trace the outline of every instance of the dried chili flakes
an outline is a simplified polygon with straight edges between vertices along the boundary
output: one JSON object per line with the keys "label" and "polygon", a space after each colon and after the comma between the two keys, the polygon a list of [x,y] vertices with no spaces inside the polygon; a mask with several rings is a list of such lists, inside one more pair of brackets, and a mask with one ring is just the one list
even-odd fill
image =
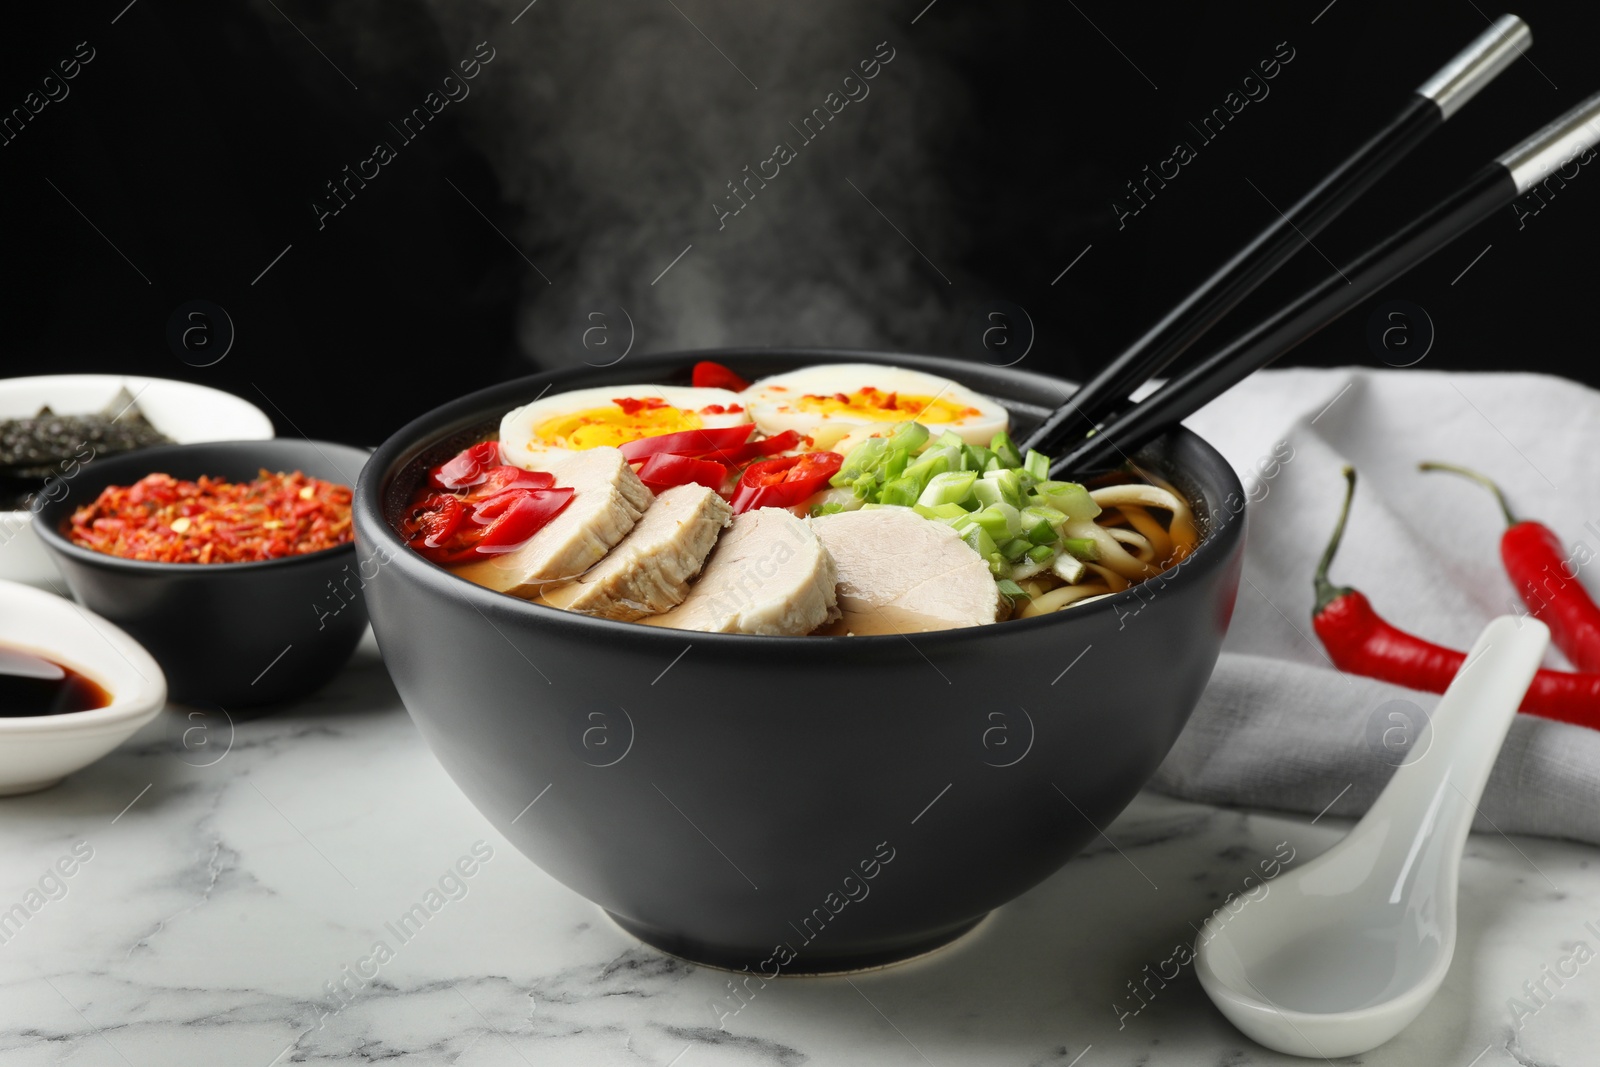
{"label": "dried chili flakes", "polygon": [[350,542],[352,535],[350,487],[295,473],[272,473],[263,469],[255,480],[235,483],[202,475],[197,481],[182,481],[161,473],[150,474],[130,486],[107,486],[93,503],[75,510],[68,533],[73,543],[100,552],[133,560],[188,563],[233,563],[262,561],[323,550]]}

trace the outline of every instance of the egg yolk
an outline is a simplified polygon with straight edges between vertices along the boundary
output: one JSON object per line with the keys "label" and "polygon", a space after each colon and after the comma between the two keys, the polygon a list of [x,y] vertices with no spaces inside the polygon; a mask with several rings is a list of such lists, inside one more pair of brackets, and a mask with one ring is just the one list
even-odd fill
{"label": "egg yolk", "polygon": [[547,446],[575,450],[584,450],[604,446],[614,447],[647,437],[702,428],[703,422],[696,411],[666,405],[658,401],[631,401],[552,416],[533,429],[533,439]]}
{"label": "egg yolk", "polygon": [[840,393],[829,395],[808,394],[798,398],[797,405],[802,411],[829,415],[845,415],[874,421],[897,422],[913,419],[923,424],[945,424],[958,422],[981,414],[977,409],[935,396],[887,393],[870,386],[865,386],[850,394]]}

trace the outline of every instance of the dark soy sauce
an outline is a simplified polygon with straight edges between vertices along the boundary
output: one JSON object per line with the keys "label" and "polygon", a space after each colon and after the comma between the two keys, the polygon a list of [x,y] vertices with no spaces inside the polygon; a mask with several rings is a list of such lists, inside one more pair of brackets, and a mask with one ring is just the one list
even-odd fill
{"label": "dark soy sauce", "polygon": [[104,707],[111,703],[111,696],[102,686],[75,670],[25,650],[0,645],[0,717],[33,717],[67,713]]}

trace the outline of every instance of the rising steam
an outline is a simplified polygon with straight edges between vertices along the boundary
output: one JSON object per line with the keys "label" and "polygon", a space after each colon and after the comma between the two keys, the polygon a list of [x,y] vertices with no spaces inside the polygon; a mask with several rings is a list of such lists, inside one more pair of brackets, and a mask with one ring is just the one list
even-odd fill
{"label": "rising steam", "polygon": [[[949,350],[944,323],[950,298],[962,248],[937,158],[946,131],[960,123],[965,97],[904,13],[838,0],[801,5],[754,5],[728,0],[657,0],[615,5],[542,0],[511,24],[525,0],[494,9],[428,0],[441,36],[459,51],[487,38],[500,57],[478,84],[465,129],[499,176],[502,197],[525,212],[514,239],[550,281],[528,270],[517,330],[524,356],[543,367],[613,359],[627,330],[616,310],[624,308],[637,329],[635,352],[722,345],[837,345]],[[610,350],[584,346],[585,330],[603,320],[613,332]],[[796,154],[765,187],[750,174],[773,175],[775,149],[786,142]],[[727,183],[736,181],[747,206],[731,217],[720,214],[739,205]],[[893,55],[868,81],[860,63]]]}

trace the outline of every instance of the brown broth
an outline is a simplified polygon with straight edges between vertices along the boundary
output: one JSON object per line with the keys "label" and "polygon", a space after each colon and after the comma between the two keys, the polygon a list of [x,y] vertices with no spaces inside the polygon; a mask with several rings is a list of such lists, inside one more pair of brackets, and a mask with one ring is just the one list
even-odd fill
{"label": "brown broth", "polygon": [[0,645],[0,717],[35,717],[68,713],[104,707],[111,703],[112,697],[101,685],[74,669],[23,649]]}

